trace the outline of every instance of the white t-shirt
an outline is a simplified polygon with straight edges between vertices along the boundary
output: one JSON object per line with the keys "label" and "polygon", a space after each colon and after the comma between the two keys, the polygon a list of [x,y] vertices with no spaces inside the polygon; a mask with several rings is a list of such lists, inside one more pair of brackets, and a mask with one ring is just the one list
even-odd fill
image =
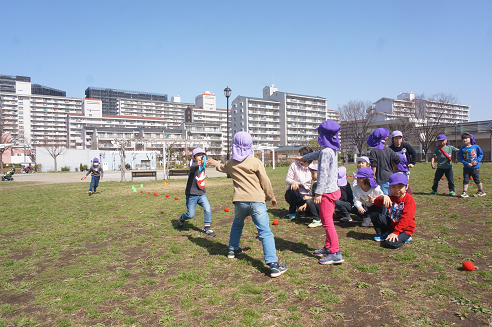
{"label": "white t-shirt", "polygon": [[374,198],[378,197],[379,196],[384,194],[378,185],[376,188],[371,188],[366,192],[365,193],[359,185],[355,185],[353,189],[354,203],[354,207],[358,208],[362,207],[362,202],[364,202],[368,208],[374,204],[370,202],[369,197],[370,196]]}

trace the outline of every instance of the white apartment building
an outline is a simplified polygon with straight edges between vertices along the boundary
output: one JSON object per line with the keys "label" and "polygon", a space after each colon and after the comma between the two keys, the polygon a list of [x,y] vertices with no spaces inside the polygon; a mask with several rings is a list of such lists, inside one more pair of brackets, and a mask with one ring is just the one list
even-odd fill
{"label": "white apartment building", "polygon": [[[402,117],[410,117],[410,113],[416,109],[416,102],[417,100],[414,93],[400,93],[396,99],[388,98],[381,98],[373,104],[371,109],[376,110],[376,121],[381,121],[394,119]],[[419,118],[428,120],[439,119],[439,122],[443,124],[452,124],[468,122],[470,106],[458,104],[445,103],[441,103],[430,101],[425,101],[423,104],[424,115],[419,115]]]}
{"label": "white apartment building", "polygon": [[246,131],[251,134],[253,141],[253,145],[261,145],[280,146],[280,125],[279,102],[272,100],[241,96],[237,96],[232,102],[231,113],[231,128],[232,132],[231,139],[235,133],[242,131]]}
{"label": "white apartment building", "polygon": [[254,145],[258,145],[263,144],[277,146],[289,146],[293,145],[304,144],[309,140],[317,137],[317,133],[316,128],[324,121],[329,119],[340,122],[339,112],[327,109],[327,100],[321,97],[302,95],[284,92],[279,92],[277,88],[272,85],[263,88],[263,99],[240,96],[236,97],[232,104],[232,127],[233,134],[239,131],[248,131],[252,136]]}
{"label": "white apartment building", "polygon": [[125,116],[135,116],[153,118],[165,118],[167,123],[167,128],[179,128],[179,127],[183,121],[183,114],[185,109],[194,104],[184,103],[180,103],[180,97],[172,97],[172,102],[157,101],[151,100],[127,99],[122,98],[118,99],[117,104],[118,115]]}
{"label": "white apartment building", "polygon": [[[221,134],[220,138],[221,146],[221,150],[220,154],[225,155],[227,152],[227,110],[216,108],[216,96],[208,91],[206,91],[196,97],[195,98],[195,105],[189,106],[184,112],[184,123],[198,123],[209,124],[203,126],[209,126],[206,128],[212,128],[214,132],[217,124]],[[214,146],[218,145],[214,140]],[[191,124],[186,126],[192,126]],[[232,135],[230,135],[231,139]]]}
{"label": "white apartment building", "polygon": [[46,138],[53,142],[60,144],[66,144],[67,140],[67,136],[66,119],[67,113],[80,113],[82,110],[82,99],[78,98],[46,95],[31,94],[31,83],[23,81],[15,81],[15,92],[0,92],[0,108],[2,112],[1,118],[4,123],[4,132],[10,133],[15,144],[18,145],[30,144],[35,145],[43,143]]}
{"label": "white apartment building", "polygon": [[191,153],[191,149],[199,147],[205,149],[208,155],[220,156],[225,154],[223,147],[223,133],[221,130],[221,124],[217,123],[201,122],[184,122],[180,127],[186,138],[189,152]]}

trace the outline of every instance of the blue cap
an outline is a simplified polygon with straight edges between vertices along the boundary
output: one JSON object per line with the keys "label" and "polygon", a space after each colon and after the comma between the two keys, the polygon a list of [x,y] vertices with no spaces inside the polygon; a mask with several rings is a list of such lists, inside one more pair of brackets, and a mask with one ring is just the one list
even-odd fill
{"label": "blue cap", "polygon": [[399,184],[408,185],[408,178],[405,174],[401,173],[396,173],[392,175],[391,175],[389,179],[389,185],[394,185]]}

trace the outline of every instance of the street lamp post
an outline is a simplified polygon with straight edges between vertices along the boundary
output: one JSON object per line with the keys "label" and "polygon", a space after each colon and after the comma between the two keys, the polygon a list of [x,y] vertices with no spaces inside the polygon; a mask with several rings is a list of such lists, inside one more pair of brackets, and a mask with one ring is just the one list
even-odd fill
{"label": "street lamp post", "polygon": [[226,106],[227,114],[227,159],[228,161],[230,157],[229,156],[230,147],[229,140],[230,139],[229,134],[230,125],[229,114],[229,98],[231,94],[231,90],[228,86],[224,89],[224,93],[227,99],[227,108]]}

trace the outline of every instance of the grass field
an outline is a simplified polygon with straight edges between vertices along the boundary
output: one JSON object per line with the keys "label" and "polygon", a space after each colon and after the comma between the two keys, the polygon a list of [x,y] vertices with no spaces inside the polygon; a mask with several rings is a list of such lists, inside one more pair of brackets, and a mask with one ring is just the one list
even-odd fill
{"label": "grass field", "polygon": [[[197,209],[197,215],[181,231],[177,227],[177,218],[186,210],[184,191],[186,180],[171,180],[165,185],[161,182],[128,183],[102,182],[96,195],[87,196],[88,184],[42,184],[9,182],[0,184],[0,326],[337,326],[492,326],[492,164],[485,164],[481,170],[487,196],[467,199],[446,196],[447,184],[441,180],[438,195],[428,196],[434,174],[429,164],[419,163],[412,171],[410,180],[417,206],[416,220],[417,226],[412,242],[398,250],[390,250],[373,241],[374,229],[360,227],[360,220],[344,223],[335,221],[345,262],[340,265],[320,265],[311,250],[323,247],[325,235],[323,227],[308,229],[309,219],[286,220],[287,206],[284,200],[286,166],[268,171],[279,204],[275,208],[268,204],[270,220],[279,219],[280,225],[272,226],[280,261],[289,264],[289,270],[277,279],[270,279],[254,224],[248,220],[240,243],[246,252],[234,260],[226,258],[229,230],[233,219],[232,180],[225,178],[212,178],[207,181],[207,194],[212,206],[212,226],[218,237],[208,238],[201,234],[203,226],[203,210]],[[462,165],[455,165],[454,171],[457,193],[461,194]],[[478,269],[471,272],[462,271],[461,264],[466,260],[472,260]],[[470,185],[470,195],[476,192],[476,185]],[[348,172],[355,171],[355,165],[348,165]]]}

